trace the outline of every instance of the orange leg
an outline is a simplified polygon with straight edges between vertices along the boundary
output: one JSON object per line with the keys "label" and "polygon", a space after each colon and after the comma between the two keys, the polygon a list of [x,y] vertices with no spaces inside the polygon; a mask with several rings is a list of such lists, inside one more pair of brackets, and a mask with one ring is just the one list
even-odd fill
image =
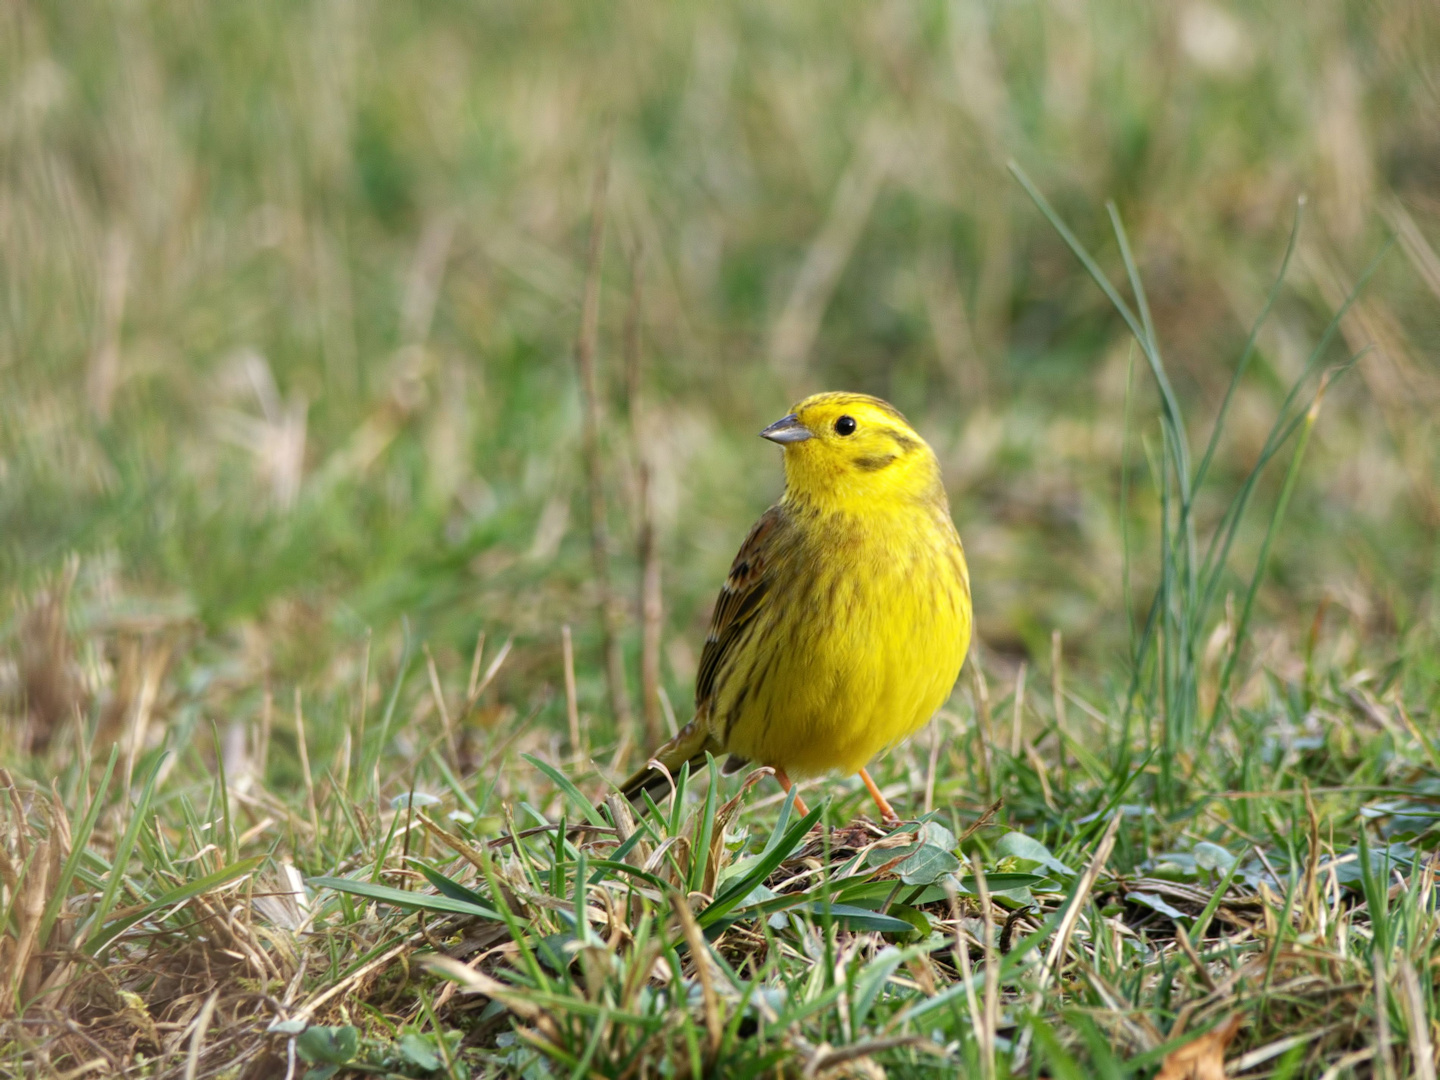
{"label": "orange leg", "polygon": [[858,773],[880,811],[882,823],[887,824],[898,823],[901,819],[875,783],[866,769],[862,768]]}
{"label": "orange leg", "polygon": [[[794,785],[783,769],[775,769],[775,775],[782,788],[788,794]],[[809,814],[809,810],[797,791],[794,801],[794,808],[802,817]]]}

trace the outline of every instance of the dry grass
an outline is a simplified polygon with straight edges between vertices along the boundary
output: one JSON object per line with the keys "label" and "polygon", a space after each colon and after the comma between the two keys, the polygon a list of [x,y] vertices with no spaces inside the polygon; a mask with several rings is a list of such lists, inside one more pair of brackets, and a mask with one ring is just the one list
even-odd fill
{"label": "dry grass", "polygon": [[[307,758],[316,774],[313,821],[303,784],[277,787],[256,769],[263,739],[274,749],[299,729],[270,712],[230,736],[167,715],[158,746],[140,753],[128,795],[121,781],[123,740],[105,746],[72,723],[51,736],[52,788],[4,775],[3,952],[9,1067],[27,1075],[280,1076],[300,1046],[394,1074],[491,1075],[604,1075],[704,1074],[925,1075],[956,1069],[992,1076],[1028,1075],[1144,1075],[1172,1055],[1168,1076],[1185,1076],[1183,1048],[1210,1029],[1227,1033],[1231,1076],[1416,1076],[1433,1056],[1436,868],[1426,848],[1436,808],[1428,714],[1366,671],[1276,690],[1186,763],[1188,797],[1172,812],[1147,799],[1159,769],[1117,774],[1118,703],[1096,705],[1072,690],[1063,729],[1046,701],[1026,705],[1022,755],[992,745],[990,781],[1002,802],[986,811],[976,751],[982,728],[969,709],[942,715],[938,756],[916,747],[889,762],[883,784],[914,807],[928,786],[943,812],[889,832],[855,817],[865,793],[832,782],[825,826],[797,823],[759,775],[745,784],[684,777],[678,806],[637,816],[613,798],[597,813],[553,766],[555,741],[513,714],[487,727],[486,693],[452,719],[472,758],[450,749],[435,692],[463,704],[467,667],[437,671],[434,688],[415,659],[392,693],[332,686],[329,695],[369,705],[368,736]],[[583,790],[601,790],[593,766],[566,769]],[[198,756],[223,770],[208,782],[183,759]],[[403,740],[385,731],[409,710]]]}

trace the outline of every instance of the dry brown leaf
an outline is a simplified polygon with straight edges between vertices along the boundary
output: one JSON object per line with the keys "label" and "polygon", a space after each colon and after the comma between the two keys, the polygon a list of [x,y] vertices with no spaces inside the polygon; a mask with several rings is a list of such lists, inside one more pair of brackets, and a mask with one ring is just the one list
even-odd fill
{"label": "dry brown leaf", "polygon": [[1226,1080],[1225,1063],[1225,1051],[1240,1027],[1241,1019],[1237,1013],[1220,1025],[1194,1040],[1166,1054],[1160,1071],[1154,1080]]}

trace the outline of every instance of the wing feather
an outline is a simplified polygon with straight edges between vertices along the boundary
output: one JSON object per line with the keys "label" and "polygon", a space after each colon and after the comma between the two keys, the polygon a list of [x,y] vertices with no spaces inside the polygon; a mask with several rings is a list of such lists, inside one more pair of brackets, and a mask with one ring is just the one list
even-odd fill
{"label": "wing feather", "polygon": [[711,703],[716,690],[716,679],[724,663],[770,594],[776,546],[788,523],[788,514],[778,505],[771,508],[759,519],[742,544],[717,600],[698,669],[696,684],[696,712],[705,710]]}

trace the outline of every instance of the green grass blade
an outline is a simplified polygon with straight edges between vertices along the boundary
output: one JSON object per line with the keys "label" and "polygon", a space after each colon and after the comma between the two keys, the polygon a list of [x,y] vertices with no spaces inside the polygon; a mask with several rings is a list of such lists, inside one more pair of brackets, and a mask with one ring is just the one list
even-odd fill
{"label": "green grass blade", "polygon": [[[1345,316],[1367,286],[1396,240],[1393,235],[1373,257],[1340,307],[1333,315],[1309,357],[1300,377],[1294,382],[1284,399],[1254,467],[1222,517],[1222,525],[1213,536],[1202,565],[1202,577],[1217,578],[1225,563],[1238,520],[1253,489],[1260,470],[1276,452],[1303,419],[1304,414],[1291,418],[1290,410],[1302,387],[1322,362],[1330,343],[1338,331]],[[1231,519],[1231,526],[1218,560],[1213,557],[1224,530],[1223,523]],[[1207,592],[1207,599],[1202,605],[1202,613],[1208,609],[1214,590],[1213,585]],[[1359,356],[1351,358],[1352,365]]]}
{"label": "green grass blade", "polygon": [[715,758],[707,751],[706,756],[709,782],[692,852],[688,887],[691,892],[699,891],[703,883],[715,821],[717,797],[720,780],[720,772]]}
{"label": "green grass blade", "polygon": [[780,912],[804,914],[823,918],[827,916],[846,929],[897,934],[914,934],[916,927],[909,922],[862,907],[797,897],[782,896],[755,904],[732,909],[727,915],[727,921],[750,916],[766,916]]}
{"label": "green grass blade", "polygon": [[69,894],[70,887],[82,859],[86,853],[118,760],[119,743],[112,747],[108,763],[82,820],[71,836],[71,849],[64,862],[42,914],[37,940],[45,946],[50,945],[50,934],[63,905]]}
{"label": "green grass blade", "polygon": [[591,864],[599,868],[589,879],[589,885],[598,884],[605,876],[605,868],[612,863],[624,864],[628,869],[635,869],[623,863],[625,856],[636,847],[641,840],[646,837],[646,830],[638,826],[633,833],[611,853],[608,860],[594,860]]}
{"label": "green grass blade", "polygon": [[817,806],[792,826],[779,842],[765,852],[754,867],[741,878],[724,888],[713,902],[695,916],[702,930],[707,928],[734,908],[773,872],[798,846],[809,831],[821,817],[823,806]]}
{"label": "green grass blade", "polygon": [[267,859],[265,854],[244,859],[216,870],[194,881],[166,892],[139,910],[105,926],[100,933],[86,943],[85,953],[99,958],[106,947],[127,929],[156,913],[213,890],[251,873]]}
{"label": "green grass blade", "polygon": [[[1151,334],[1118,292],[1084,245],[1065,223],[1017,162],[1012,160],[1008,165],[1011,172],[1121,316],[1140,345],[1160,389],[1165,406],[1166,423],[1172,430],[1178,448],[1186,445],[1183,417]],[[1128,243],[1117,214],[1112,214],[1112,218],[1132,282],[1139,280],[1129,254]],[[1182,483],[1188,491],[1188,468],[1182,476]],[[1143,289],[1138,295],[1143,297]]]}
{"label": "green grass blade", "polygon": [[319,876],[305,879],[312,887],[329,889],[385,903],[406,910],[419,910],[475,916],[499,921],[501,916],[489,907],[470,901],[403,890],[366,881],[330,876]]}
{"label": "green grass blade", "polygon": [[681,834],[684,817],[686,797],[692,773],[689,761],[683,763],[675,775],[675,788],[671,801],[667,826],[669,836],[677,836]]}
{"label": "green grass blade", "polygon": [[1142,325],[1081,242],[1071,231],[1017,162],[1011,160],[1008,165],[1009,169],[1052,226],[1068,246],[1128,325],[1143,351],[1148,341]]}
{"label": "green grass blade", "polygon": [[444,895],[458,901],[469,903],[478,907],[488,907],[488,899],[481,894],[445,876],[419,860],[412,860],[412,863],[431,884]]}
{"label": "green grass blade", "polygon": [[[1297,201],[1295,214],[1286,249],[1279,269],[1260,312],[1256,318],[1221,402],[1205,451],[1196,470],[1192,491],[1198,492],[1205,482],[1236,391],[1255,353],[1260,333],[1278,299],[1297,245],[1306,200],[1302,195]],[[1181,513],[1190,514],[1193,506],[1186,506]]]}
{"label": "green grass blade", "polygon": [[656,875],[625,863],[611,859],[591,859],[587,862],[589,867],[595,868],[595,872],[587,879],[590,885],[599,884],[609,874],[621,874],[642,881],[663,892],[671,888],[666,882]]}
{"label": "green grass blade", "polygon": [[1188,463],[1188,440],[1181,409],[1164,365],[1150,315],[1142,280],[1129,245],[1128,236],[1115,204],[1109,201],[1107,209],[1129,281],[1139,309],[1143,333],[1142,350],[1150,364],[1165,405],[1165,413],[1174,439],[1176,473],[1181,486],[1182,500],[1188,501],[1190,479]]}
{"label": "green grass blade", "polygon": [[[374,771],[389,741],[389,735],[402,690],[415,655],[408,619],[402,619],[403,637],[400,661],[375,742],[373,753],[367,755],[362,752],[362,759],[365,763],[364,770],[368,775]],[[372,793],[375,799],[379,800],[379,789]]]}
{"label": "green grass blade", "polygon": [[1268,566],[1269,553],[1294,491],[1309,440],[1318,416],[1328,382],[1323,380],[1307,413],[1278,498],[1259,552],[1228,654],[1218,685],[1215,713],[1219,712],[1228,696],[1230,684],[1241,649],[1246,639],[1255,598]]}
{"label": "green grass blade", "polygon": [[1197,944],[1202,938],[1220,904],[1227,893],[1239,871],[1244,856],[1243,852],[1231,865],[1199,916],[1192,923],[1190,935]]}
{"label": "green grass blade", "polygon": [[590,824],[602,828],[608,828],[608,823],[598,810],[579,790],[576,786],[555,767],[533,755],[525,754],[521,757],[549,778],[581,811]]}
{"label": "green grass blade", "polygon": [[114,904],[127,869],[139,834],[145,822],[161,768],[171,754],[167,749],[159,754],[144,783],[139,797],[133,808],[131,817],[126,829],[115,849],[113,861],[99,903],[87,922],[85,932],[81,937],[86,938],[103,924]]}

